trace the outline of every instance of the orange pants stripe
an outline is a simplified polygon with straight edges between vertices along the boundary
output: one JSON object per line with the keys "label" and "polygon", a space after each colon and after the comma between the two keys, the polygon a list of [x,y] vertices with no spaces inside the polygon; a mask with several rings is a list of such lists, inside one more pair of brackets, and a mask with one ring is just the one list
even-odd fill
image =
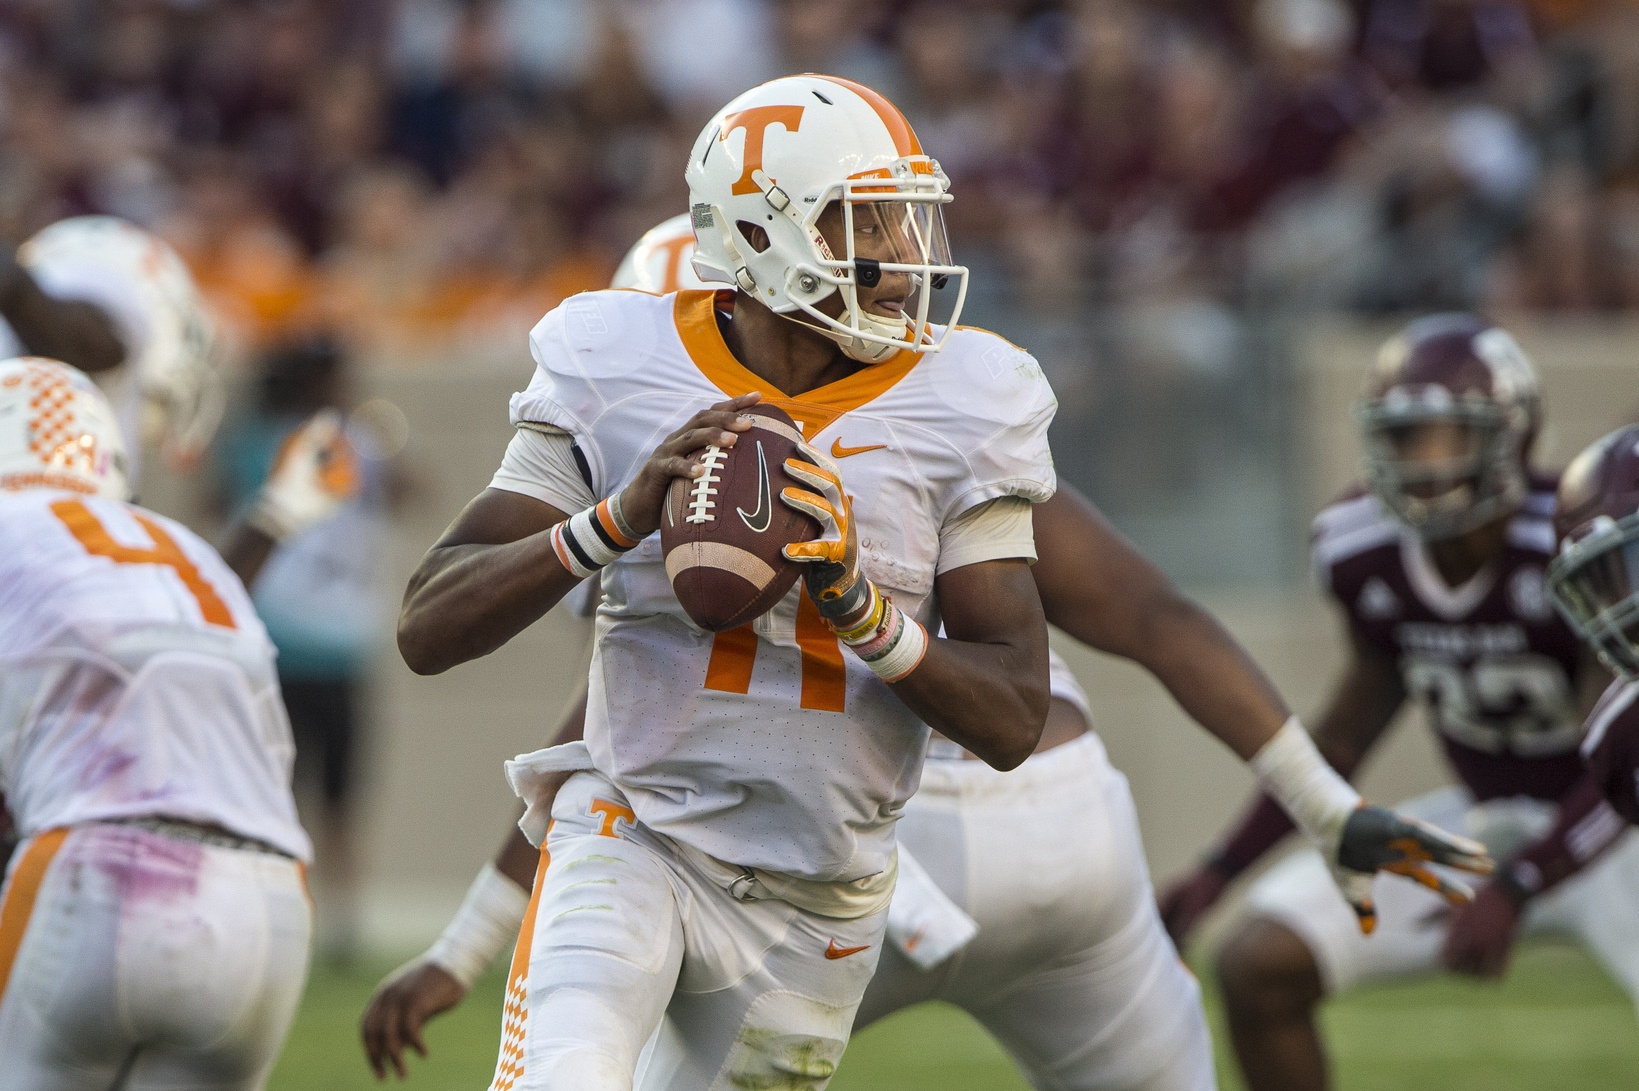
{"label": "orange pants stripe", "polygon": [[497,1067],[490,1091],[510,1091],[524,1073],[524,1042],[527,1019],[527,986],[534,927],[545,875],[550,865],[550,855],[543,841],[531,896],[521,928],[508,974],[503,1013],[503,1030]]}
{"label": "orange pants stripe", "polygon": [[10,975],[25,934],[46,871],[68,835],[69,829],[65,827],[48,831],[31,839],[14,867],[0,899],[0,1004],[3,1004]]}

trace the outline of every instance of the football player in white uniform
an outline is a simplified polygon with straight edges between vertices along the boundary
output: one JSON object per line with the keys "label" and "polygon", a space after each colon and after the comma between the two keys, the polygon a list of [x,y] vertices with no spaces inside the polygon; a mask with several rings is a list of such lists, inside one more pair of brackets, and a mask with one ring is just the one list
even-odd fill
{"label": "football player in white uniform", "polygon": [[[532,901],[526,913],[509,988],[503,1053],[496,1086],[570,1086],[569,1072],[583,1079],[581,1086],[625,1086],[645,1036],[659,1022],[661,1004],[630,992],[615,994],[629,1003],[616,1027],[616,1012],[607,1012],[605,1027],[591,1026],[620,1048],[620,1065],[596,1066],[603,1058],[586,1058],[582,1068],[571,1068],[577,1034],[585,1042],[587,1013],[555,999],[557,993],[577,994],[575,1002],[594,1009],[604,1004],[587,1004],[585,953],[597,938],[611,954],[642,967],[661,967],[664,977],[657,991],[670,995],[667,1031],[656,1039],[643,1086],[716,1086],[779,1079],[782,1085],[824,1087],[844,1039],[857,994],[821,1012],[823,1000],[797,991],[824,982],[791,950],[793,937],[833,962],[874,959],[880,920],[872,930],[848,930],[839,913],[832,927],[812,933],[792,906],[779,909],[782,926],[749,948],[733,933],[764,927],[753,917],[740,922],[723,890],[732,898],[749,887],[750,898],[804,898],[820,904],[790,871],[803,857],[782,858],[771,867],[746,858],[770,851],[749,836],[740,844],[708,839],[711,850],[693,849],[686,838],[715,834],[675,808],[674,799],[694,799],[723,810],[717,823],[730,828],[736,811],[751,811],[756,794],[743,792],[720,801],[724,789],[708,780],[663,779],[664,767],[648,757],[649,767],[636,770],[651,786],[632,776],[623,800],[609,798],[617,779],[604,768],[646,758],[644,750],[662,754],[676,771],[684,754],[714,781],[717,776],[730,785],[768,784],[809,805],[770,821],[745,822],[774,843],[808,833],[803,827],[818,823],[820,834],[850,821],[846,814],[828,816],[815,805],[818,797],[782,783],[779,762],[769,762],[754,718],[737,737],[715,725],[723,740],[733,739],[744,754],[724,750],[706,757],[697,740],[601,739],[614,715],[610,695],[627,685],[633,712],[663,722],[676,716],[666,710],[698,701],[690,692],[705,680],[705,690],[763,697],[779,685],[796,683],[783,704],[769,703],[748,716],[778,722],[791,717],[793,726],[801,727],[801,707],[824,692],[774,659],[775,671],[758,665],[785,649],[814,647],[802,641],[803,603],[776,610],[753,626],[751,645],[718,635],[712,655],[695,655],[687,670],[637,659],[618,648],[611,656],[611,637],[631,641],[620,627],[664,616],[665,625],[688,629],[663,584],[642,581],[632,553],[606,570],[587,733],[602,781],[578,773],[555,795],[565,773],[576,767],[574,744],[515,763],[513,778],[530,804],[523,825],[539,839],[550,807],[553,821]],[[944,993],[966,999],[977,1009],[1007,986],[1039,985],[1039,1002],[1006,1016],[993,1006],[996,1026],[1039,1080],[1073,1080],[1064,1086],[1202,1086],[1211,1082],[1211,1062],[1195,990],[1168,947],[1153,908],[1124,781],[1107,766],[1100,747],[1085,733],[1085,714],[1077,708],[1078,693],[1066,675],[1060,679],[1059,701],[1052,704],[1041,749],[1055,751],[1032,759],[1028,771],[988,781],[979,763],[945,762],[949,794],[977,789],[972,816],[983,813],[972,845],[957,833],[955,853],[943,853],[937,862],[949,889],[959,886],[951,870],[978,861],[978,856],[1012,855],[999,861],[996,879],[984,881],[988,893],[995,893],[1016,878],[1000,874],[1011,867],[1028,867],[1034,856],[992,852],[992,839],[1008,839],[1008,830],[1029,836],[1032,819],[1086,833],[1089,844],[1069,869],[1075,875],[1056,889],[1056,911],[1077,911],[1067,930],[1018,920],[1019,902],[972,907],[994,927],[987,957],[974,959],[966,978],[914,969],[919,952],[941,946],[928,931],[904,930],[906,964],[886,980],[898,997],[883,999],[882,1009]],[[668,401],[695,394],[699,377],[690,371],[717,377],[724,394],[746,383],[724,350],[721,330],[760,312],[752,293],[760,283],[792,283],[801,290],[806,279],[816,290],[830,264],[845,273],[852,263],[816,259],[773,269],[753,266],[746,255],[765,256],[775,247],[756,229],[762,223],[780,223],[794,205],[796,217],[809,216],[823,226],[827,192],[848,192],[831,166],[831,178],[804,169],[822,158],[807,149],[816,144],[816,125],[803,120],[811,98],[829,107],[840,100],[857,109],[856,97],[890,126],[904,126],[896,111],[887,116],[868,91],[822,77],[780,80],[735,103],[702,135],[689,171],[697,213],[693,217],[702,253],[694,261],[700,269],[741,287],[732,316],[713,314],[719,301],[703,292],[683,292],[661,299],[586,296],[548,317],[535,335],[536,358],[542,367],[532,388],[512,403],[520,433],[492,487],[537,496],[544,504],[558,497],[557,513],[594,500],[609,461],[594,423],[613,408],[646,396],[647,384]],[[939,469],[938,454],[917,437],[914,420],[941,413],[941,434],[957,441],[975,426],[959,417],[952,419],[948,410],[998,411],[1017,401],[1020,378],[1038,382],[1029,356],[974,330],[977,336],[951,337],[948,350],[938,358],[939,384],[928,382],[933,365],[881,364],[888,371],[887,390],[833,414],[813,394],[799,400],[775,399],[810,427],[806,433],[818,447],[819,437],[832,430],[831,452],[842,460],[877,450],[922,456],[916,467],[937,483],[949,472]],[[1358,811],[1359,798],[1326,770],[1298,726],[1290,726],[1280,702],[1206,616],[1190,612],[1188,623],[1206,619],[1211,635],[1204,638],[1220,658],[1224,653],[1239,663],[1239,680],[1252,690],[1236,691],[1240,704],[1229,717],[1205,711],[1211,699],[1225,699],[1227,685],[1206,698],[1177,670],[1182,658],[1168,667],[1180,693],[1200,693],[1192,702],[1205,717],[1224,723],[1224,733],[1248,756],[1255,755],[1269,779],[1290,787],[1294,809],[1313,822],[1319,835],[1329,826],[1334,844],[1345,842],[1376,863],[1388,862],[1380,832],[1420,835],[1381,811]],[[999,557],[1028,557],[1034,554],[994,514],[999,505],[1029,515],[1029,508],[1003,494],[990,506],[982,530],[979,518],[963,518],[917,540],[918,504],[898,489],[891,470],[870,472],[870,461],[848,474],[867,554],[867,567],[892,581],[897,603],[919,612],[930,589],[965,591],[957,575]],[[387,986],[364,1020],[372,1062],[400,1065],[403,1041],[418,1049],[421,1023],[431,1007],[452,1002],[492,954],[521,897],[494,868],[486,868],[456,923],[464,937],[447,937],[425,962],[402,973]],[[614,912],[617,891],[607,889],[621,872],[590,868],[586,853],[611,853],[611,840],[670,848],[666,888],[628,918],[623,929],[641,929],[641,937],[611,937],[574,930],[598,927],[596,912]],[[959,758],[959,741],[992,758],[992,765],[1012,765],[992,739],[946,705],[915,691],[896,689],[953,739],[946,747]],[[511,618],[488,628],[490,645],[537,617],[556,597],[541,594],[543,560],[536,560],[532,584],[502,578]],[[994,431],[989,442],[964,442],[976,462],[961,473],[992,472],[984,460],[1013,457],[1016,470],[1027,469],[1020,456],[1039,443],[1035,430]],[[1048,978],[1046,964],[1066,952],[1087,953],[1088,944],[1110,940],[1093,962],[1119,962],[1102,974],[1084,959],[1073,963],[1088,972],[1067,989]],[[1118,1054],[1120,1034],[1171,1048],[1182,1057],[1153,1061],[1154,1054],[1125,1071],[1094,1072]],[[668,247],[640,247],[629,274],[663,288],[681,252]],[[834,778],[825,762],[801,765],[787,751],[804,745],[800,728],[778,756],[810,781],[820,780],[830,791],[860,791]],[[883,154],[881,170],[867,156],[851,156],[875,189],[887,190],[887,179],[929,177],[914,166],[897,176],[893,154]],[[947,815],[953,796],[938,789],[927,792],[929,828],[960,829]],[[1121,870],[1119,890],[1110,890],[1096,911],[1086,911],[1085,885],[1112,870]],[[684,952],[672,953],[665,933],[673,907],[682,902]],[[829,721],[831,750],[860,752],[850,743],[846,721]],[[932,882],[934,900],[906,908],[912,920],[921,912],[930,925],[934,918],[952,919],[934,905],[941,897]],[[449,596],[486,595],[477,585],[477,572],[462,582],[451,582]],[[650,837],[639,800],[668,826],[667,837]],[[1465,847],[1449,840],[1423,842],[1443,858],[1461,857]],[[666,352],[679,342],[693,355],[686,367],[671,366]],[[967,920],[967,935],[943,943],[947,954],[972,932],[972,922],[951,905],[957,933]],[[951,595],[941,595],[947,627],[956,617],[973,626],[963,608],[952,611]],[[879,703],[880,732],[905,713]],[[733,206],[728,196],[742,183],[757,199]],[[490,564],[498,550],[467,548],[467,557]],[[1082,510],[1103,540],[1119,544],[1088,509]],[[499,517],[490,542],[517,536]],[[696,166],[716,159],[718,189]],[[876,355],[856,334],[848,347],[868,359]],[[616,331],[639,329],[651,342],[631,342]],[[405,626],[419,620],[411,617],[420,588],[412,585]],[[1130,1012],[1111,1012],[1110,1007],[1126,1006],[1135,992],[1143,998]],[[598,360],[598,348],[625,350],[609,362]],[[721,868],[722,845],[742,867]],[[990,362],[982,370],[969,370],[970,353]],[[883,444],[849,444],[856,437],[880,436]],[[1067,593],[1065,603],[1084,608],[1082,593]],[[1089,1006],[1115,995],[1103,1012],[1088,1012]],[[647,546],[647,561],[656,568],[660,550]],[[764,131],[733,140],[739,131],[764,125]],[[587,377],[597,377],[601,387],[583,393]],[[1100,641],[1115,645],[1115,632],[1105,628]],[[541,436],[570,449],[551,452]],[[841,708],[850,710],[855,690],[847,691]],[[558,984],[578,972],[583,985]],[[513,527],[525,521],[514,500]],[[852,884],[861,894],[874,875]],[[948,567],[947,553],[961,558],[960,567]],[[641,452],[622,453],[630,468]],[[443,972],[444,998],[433,995]],[[810,132],[810,145],[795,141],[797,134]],[[433,620],[415,624],[431,636]],[[675,417],[691,406],[666,406]],[[901,882],[908,878],[908,860],[901,861]],[[656,316],[672,311],[672,328]],[[574,824],[581,832],[564,837],[564,827]],[[1137,560],[1121,547],[1119,561]],[[591,450],[579,448],[590,437],[598,446]],[[943,342],[950,328],[932,331]],[[977,492],[969,479],[958,488]],[[808,212],[800,202],[815,195]],[[840,898],[822,909],[842,908]],[[1005,450],[1006,444],[1021,444],[1022,450]],[[1023,936],[1009,933],[1026,923]],[[511,852],[513,871],[521,853]],[[522,558],[523,550],[501,547]],[[656,423],[646,434],[664,432]],[[1030,798],[1046,793],[1046,804]],[[898,526],[886,523],[891,510]],[[751,164],[755,150],[763,164]],[[1007,713],[992,705],[988,714]]]}
{"label": "football player in white uniform", "polygon": [[0,263],[0,359],[30,353],[59,359],[91,374],[112,373],[121,432],[133,441],[127,474],[134,483],[143,445],[159,447],[173,467],[190,468],[203,453],[221,419],[225,396],[211,357],[213,327],[186,266],[166,242],[128,222],[112,216],[79,216],[59,221],[43,229]]}
{"label": "football player in white uniform", "polygon": [[[0,362],[0,791],[21,835],[0,898],[0,1091],[71,1091],[118,1088],[256,1089],[263,1085],[301,996],[311,923],[304,879],[310,844],[297,822],[289,781],[293,750],[274,672],[274,651],[239,579],[207,545],[181,525],[128,503],[123,444],[111,407],[86,376],[56,361],[26,358]],[[313,452],[292,447],[280,496],[264,501],[288,514],[301,468],[320,464]]]}
{"label": "football player in white uniform", "polygon": [[[1051,709],[1035,755],[1004,776],[957,747],[936,742],[899,826],[900,877],[889,912],[888,940],[857,1017],[856,1028],[917,1002],[939,998],[967,1009],[1003,1042],[1037,1087],[1201,1090],[1214,1085],[1212,1054],[1197,984],[1177,959],[1156,914],[1126,778],[1110,766],[1091,725],[1087,697],[1062,659],[1050,652]],[[1039,560],[1032,570],[1049,620],[1095,648],[1133,659],[1151,670],[1208,730],[1241,752],[1254,752],[1277,733],[1290,715],[1272,686],[1221,626],[1119,537],[1086,500],[1061,483],[1055,497],[1032,511]],[[539,854],[515,827],[493,863],[482,868],[460,910],[433,947],[384,981],[362,1019],[367,1055],[379,1076],[391,1065],[402,1076],[405,1049],[426,1053],[420,1030],[429,1018],[454,1006],[515,935],[523,919]],[[693,274],[694,231],[684,214],[647,231],[622,262],[612,286],[659,294],[710,287]],[[584,704],[579,704],[558,733],[559,740],[581,738]]]}

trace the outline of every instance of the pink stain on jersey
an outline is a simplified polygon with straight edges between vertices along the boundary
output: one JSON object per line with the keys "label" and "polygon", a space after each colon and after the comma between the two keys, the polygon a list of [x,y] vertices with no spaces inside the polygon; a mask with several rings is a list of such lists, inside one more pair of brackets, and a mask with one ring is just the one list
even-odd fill
{"label": "pink stain on jersey", "polygon": [[205,858],[205,846],[134,828],[107,827],[83,844],[84,864],[108,876],[115,885],[121,902],[129,909],[142,902],[173,901],[194,897]]}
{"label": "pink stain on jersey", "polygon": [[100,786],[118,777],[135,764],[138,759],[137,755],[116,746],[99,746],[90,752],[81,774],[81,784],[88,788]]}

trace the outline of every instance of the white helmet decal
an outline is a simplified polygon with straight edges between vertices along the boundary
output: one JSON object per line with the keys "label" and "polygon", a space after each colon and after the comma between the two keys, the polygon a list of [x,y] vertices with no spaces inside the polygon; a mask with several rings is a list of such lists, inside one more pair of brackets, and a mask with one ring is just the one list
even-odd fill
{"label": "white helmet decal", "polygon": [[99,389],[85,374],[61,362],[40,357],[21,357],[0,361],[0,490],[10,491],[34,488],[54,488],[124,500],[130,496],[126,475],[125,448],[113,410]]}
{"label": "white helmet decal", "polygon": [[[951,199],[947,177],[924,151],[903,115],[876,91],[837,77],[806,75],[772,80],[739,96],[707,124],[694,145],[686,172],[698,250],[693,263],[701,279],[736,286],[776,313],[799,320],[837,341],[850,357],[868,363],[881,362],[900,350],[937,351],[956,323],[966,293],[968,270],[950,262],[941,209]],[[899,314],[880,315],[861,305],[857,289],[875,287],[884,273],[906,275],[911,287]],[[819,230],[818,219],[834,201],[841,206],[845,250],[837,256]],[[827,315],[816,306],[835,294],[841,297],[842,315]],[[930,312],[936,294],[949,315],[937,328]],[[859,240],[870,237],[870,253]]]}

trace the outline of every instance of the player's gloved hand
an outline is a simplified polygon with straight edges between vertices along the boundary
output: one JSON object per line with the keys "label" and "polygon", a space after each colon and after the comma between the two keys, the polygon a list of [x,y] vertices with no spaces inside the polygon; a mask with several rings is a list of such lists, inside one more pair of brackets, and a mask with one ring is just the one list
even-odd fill
{"label": "player's gloved hand", "polygon": [[368,1062],[378,1080],[385,1079],[389,1063],[399,1079],[408,1077],[403,1054],[410,1048],[424,1058],[428,1053],[422,1038],[422,1029],[429,1020],[461,1002],[468,990],[448,971],[425,959],[417,959],[400,968],[378,986],[361,1018],[361,1035]]}
{"label": "player's gloved hand", "polygon": [[1229,882],[1224,872],[1209,861],[1169,887],[1159,900],[1159,910],[1163,923],[1177,950],[1182,954],[1190,934],[1221,897]]}
{"label": "player's gloved hand", "polygon": [[1455,910],[1442,950],[1442,962],[1449,970],[1484,978],[1501,977],[1509,963],[1527,893],[1507,881],[1494,880],[1482,886],[1472,902]]}
{"label": "player's gloved hand", "polygon": [[1376,914],[1372,893],[1373,877],[1378,870],[1405,877],[1433,890],[1455,906],[1473,901],[1474,891],[1464,883],[1438,874],[1430,865],[1437,864],[1476,874],[1489,874],[1495,867],[1483,844],[1441,830],[1425,822],[1374,805],[1361,804],[1342,823],[1326,854],[1335,880],[1357,915],[1363,932],[1370,934],[1376,927]]}
{"label": "player's gloved hand", "polygon": [[817,520],[822,531],[816,539],[783,547],[786,558],[804,564],[805,587],[821,615],[835,628],[845,628],[869,606],[872,598],[870,581],[860,571],[858,541],[850,503],[834,461],[805,443],[799,447],[800,458],[790,458],[784,464],[787,474],[810,488],[788,487],[782,490],[781,501]]}
{"label": "player's gloved hand", "polygon": [[751,428],[754,420],[740,415],[740,411],[761,401],[760,393],[750,393],[714,405],[693,415],[683,426],[662,441],[633,479],[616,497],[621,520],[641,539],[659,529],[667,492],[674,478],[694,479],[704,471],[693,458],[694,454],[711,445],[728,448],[734,446],[738,434]]}
{"label": "player's gloved hand", "polygon": [[346,437],[340,413],[333,409],[321,410],[286,439],[275,458],[273,467],[246,522],[278,542],[334,514],[341,506],[357,495],[362,484],[357,453]]}

